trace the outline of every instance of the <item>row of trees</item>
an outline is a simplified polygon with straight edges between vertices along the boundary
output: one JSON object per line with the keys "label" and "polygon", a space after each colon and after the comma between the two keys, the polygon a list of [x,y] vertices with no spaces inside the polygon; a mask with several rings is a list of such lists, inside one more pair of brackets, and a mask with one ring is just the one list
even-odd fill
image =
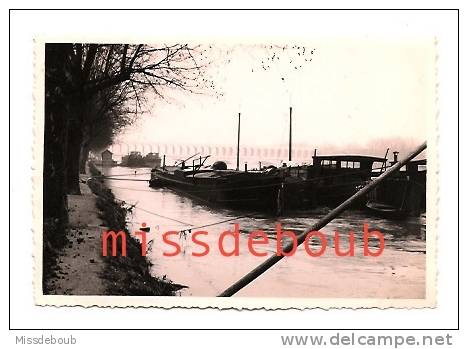
{"label": "row of trees", "polygon": [[199,48],[182,44],[155,46],[139,44],[91,44],[55,43],[45,45],[45,104],[43,196],[44,220],[51,219],[60,224],[65,223],[67,215],[67,193],[79,194],[79,173],[84,171],[89,151],[103,148],[111,144],[114,136],[124,127],[132,123],[144,109],[147,100],[156,97],[164,98],[172,89],[196,93],[213,86],[204,76],[205,58]]}

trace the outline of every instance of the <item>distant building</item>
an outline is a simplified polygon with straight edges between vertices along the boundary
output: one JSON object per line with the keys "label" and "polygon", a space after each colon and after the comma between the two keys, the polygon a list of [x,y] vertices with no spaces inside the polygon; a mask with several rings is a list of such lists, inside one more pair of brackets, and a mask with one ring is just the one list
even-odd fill
{"label": "distant building", "polygon": [[117,163],[114,159],[113,161],[113,154],[111,151],[107,150],[106,150],[101,153],[101,165],[104,166],[113,166]]}

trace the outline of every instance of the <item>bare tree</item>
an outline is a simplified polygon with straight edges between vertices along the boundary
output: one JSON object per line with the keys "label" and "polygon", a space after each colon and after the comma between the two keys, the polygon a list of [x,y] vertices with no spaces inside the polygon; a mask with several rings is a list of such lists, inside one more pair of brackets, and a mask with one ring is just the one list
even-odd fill
{"label": "bare tree", "polygon": [[181,44],[154,46],[139,44],[46,44],[46,77],[44,181],[44,217],[62,217],[66,203],[66,193],[79,193],[80,158],[82,166],[94,137],[103,137],[102,141],[133,120],[128,114],[139,114],[143,109],[146,97],[150,94],[163,98],[170,93],[170,89],[184,91],[191,93],[201,93],[208,88],[214,88],[212,83],[203,78],[204,69],[208,63],[199,48]]}

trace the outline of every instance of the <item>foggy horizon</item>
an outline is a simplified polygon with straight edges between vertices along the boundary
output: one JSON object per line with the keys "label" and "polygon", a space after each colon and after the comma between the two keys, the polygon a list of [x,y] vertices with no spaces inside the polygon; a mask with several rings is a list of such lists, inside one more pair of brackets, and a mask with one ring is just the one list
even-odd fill
{"label": "foggy horizon", "polygon": [[241,112],[241,146],[264,147],[287,146],[289,134],[289,108],[292,107],[292,132],[293,148],[311,147],[318,149],[320,154],[335,153],[384,156],[386,148],[404,153],[426,140],[426,121],[434,100],[432,84],[435,57],[433,43],[428,41],[408,42],[375,41],[370,39],[357,41],[341,40],[328,41],[314,40],[307,46],[288,45],[286,49],[268,44],[256,45],[211,45],[205,54],[212,63],[207,68],[207,75],[211,77],[216,87],[216,93],[190,94],[166,90],[167,99],[149,98],[150,106],[148,111],[116,137],[114,143],[152,143],[237,145],[237,133],[238,113]]}

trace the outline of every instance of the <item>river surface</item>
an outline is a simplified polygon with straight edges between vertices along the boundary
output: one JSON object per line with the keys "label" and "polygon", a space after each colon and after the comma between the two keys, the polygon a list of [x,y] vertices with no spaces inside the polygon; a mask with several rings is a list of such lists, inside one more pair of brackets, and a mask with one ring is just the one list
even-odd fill
{"label": "river surface", "polygon": [[[176,283],[188,286],[178,293],[182,296],[215,296],[225,289],[267,258],[255,256],[250,253],[247,245],[249,232],[262,229],[268,236],[268,243],[255,245],[255,251],[276,254],[276,224],[280,221],[283,229],[299,233],[305,231],[330,210],[326,208],[288,213],[285,217],[274,217],[235,210],[210,207],[167,189],[153,189],[148,186],[150,168],[111,167],[102,169],[103,173],[116,179],[107,179],[107,184],[117,198],[135,206],[127,219],[130,232],[138,231],[144,222],[152,229],[147,234],[150,248],[147,256],[153,264],[152,274],[159,277],[164,276]],[[361,298],[425,298],[425,269],[426,261],[425,222],[423,218],[416,217],[403,221],[392,221],[374,217],[363,211],[353,210],[344,213],[320,231],[327,237],[327,246],[323,255],[312,258],[301,245],[293,256],[284,258],[259,278],[239,292],[236,296],[294,297]],[[193,256],[191,252],[202,252],[203,248],[192,241],[190,232],[180,233],[170,238],[180,246],[180,254],[172,257],[164,256],[162,252],[173,252],[174,247],[163,242],[162,233],[169,231],[182,231],[202,226],[227,220],[231,220],[200,229],[208,232],[207,236],[199,236],[199,240],[206,242],[211,250],[207,255],[200,257]],[[362,234],[364,222],[368,224],[370,230],[379,230],[385,236],[385,248],[379,257],[364,256]],[[233,230],[235,222],[240,226],[239,256],[224,257],[219,251],[218,238],[223,231]],[[335,255],[334,242],[335,231],[339,232],[340,239],[339,246],[342,251],[348,251],[350,230],[355,231],[354,256],[339,257]],[[321,250],[320,240],[314,238],[309,247],[314,251]],[[232,239],[225,238],[226,252],[233,248]],[[378,239],[370,239],[371,251],[376,251]]]}

